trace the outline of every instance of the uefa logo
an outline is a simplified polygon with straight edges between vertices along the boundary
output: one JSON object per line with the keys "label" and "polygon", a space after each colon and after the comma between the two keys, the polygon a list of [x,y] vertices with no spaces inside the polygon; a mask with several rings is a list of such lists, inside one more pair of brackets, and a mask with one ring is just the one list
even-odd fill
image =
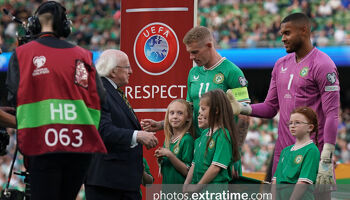
{"label": "uefa logo", "polygon": [[154,22],[156,23],[151,23],[142,28],[142,29],[138,34],[135,41],[134,46],[134,54],[135,60],[140,69],[146,73],[152,75],[160,75],[165,73],[169,71],[175,64],[177,60],[179,52],[179,44],[178,39],[174,31],[168,25],[158,22]]}

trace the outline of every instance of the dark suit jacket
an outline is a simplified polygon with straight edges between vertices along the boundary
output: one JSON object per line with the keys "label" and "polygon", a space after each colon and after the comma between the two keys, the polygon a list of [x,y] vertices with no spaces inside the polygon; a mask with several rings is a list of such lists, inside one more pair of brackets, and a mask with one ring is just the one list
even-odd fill
{"label": "dark suit jacket", "polygon": [[102,81],[107,93],[107,103],[102,106],[100,127],[99,130],[102,138],[108,151],[108,154],[98,154],[94,155],[89,171],[87,175],[86,184],[96,186],[100,186],[115,189],[131,191],[139,191],[143,170],[143,164],[142,145],[140,144],[133,148],[130,147],[134,130],[142,130],[139,121],[134,117],[132,112],[114,87],[106,78],[102,77]]}

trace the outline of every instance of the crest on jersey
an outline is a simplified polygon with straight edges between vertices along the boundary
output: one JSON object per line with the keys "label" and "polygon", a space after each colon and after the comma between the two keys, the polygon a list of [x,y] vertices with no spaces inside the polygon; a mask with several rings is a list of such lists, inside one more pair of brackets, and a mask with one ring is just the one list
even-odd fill
{"label": "crest on jersey", "polygon": [[303,159],[303,156],[301,155],[299,155],[295,157],[294,162],[297,164],[301,163]]}
{"label": "crest on jersey", "polygon": [[134,53],[135,60],[139,68],[146,73],[152,75],[160,75],[165,73],[169,71],[175,64],[177,60],[179,53],[179,44],[177,36],[171,27],[163,23],[157,22],[148,24],[141,29],[138,34],[135,40],[133,49]]}
{"label": "crest on jersey", "polygon": [[303,77],[304,77],[308,74],[309,70],[309,68],[307,67],[303,67],[300,72],[300,76]]}
{"label": "crest on jersey", "polygon": [[224,75],[221,73],[219,73],[215,75],[213,81],[213,82],[217,84],[221,84],[224,80]]}
{"label": "crest on jersey", "polygon": [[239,78],[239,82],[241,86],[245,87],[247,84],[248,83],[245,77],[240,76]]}
{"label": "crest on jersey", "polygon": [[177,144],[173,150],[174,154],[178,154],[179,152],[179,146]]}
{"label": "crest on jersey", "polygon": [[331,82],[329,83],[334,84],[336,81],[336,75],[334,71],[333,73],[329,73],[327,74],[327,78],[328,82]]}
{"label": "crest on jersey", "polygon": [[212,138],[211,141],[209,143],[209,147],[210,149],[214,148],[215,144],[215,142]]}

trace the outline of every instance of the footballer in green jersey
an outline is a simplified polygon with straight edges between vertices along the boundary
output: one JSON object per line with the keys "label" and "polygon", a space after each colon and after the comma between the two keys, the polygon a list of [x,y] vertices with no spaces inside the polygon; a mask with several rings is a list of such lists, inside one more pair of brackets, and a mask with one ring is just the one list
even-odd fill
{"label": "footballer in green jersey", "polygon": [[248,83],[244,76],[243,72],[234,64],[225,58],[222,58],[218,63],[211,68],[207,69],[202,66],[201,67],[197,66],[191,69],[188,76],[187,101],[193,103],[193,114],[194,118],[193,122],[196,130],[196,136],[199,137],[202,131],[198,126],[198,122],[197,120],[199,108],[199,103],[201,95],[211,90],[216,89],[221,89],[225,92],[229,89],[233,89],[234,95],[237,101],[250,103],[249,95],[247,89]]}

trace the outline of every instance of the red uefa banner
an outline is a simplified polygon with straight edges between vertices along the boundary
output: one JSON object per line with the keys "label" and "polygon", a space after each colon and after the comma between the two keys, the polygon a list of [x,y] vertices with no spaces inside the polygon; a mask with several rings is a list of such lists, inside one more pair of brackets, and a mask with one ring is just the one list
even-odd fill
{"label": "red uefa banner", "polygon": [[[129,85],[125,87],[125,93],[140,120],[147,118],[158,120],[164,119],[166,109],[168,104],[173,100],[179,98],[186,99],[187,87],[187,75],[193,64],[190,59],[182,40],[186,32],[195,26],[196,18],[197,0],[175,1],[177,0],[123,0],[121,6],[122,10],[121,15],[121,50],[125,52],[129,57],[133,72],[129,81]],[[158,166],[156,160],[153,155],[156,148],[149,150],[144,149],[144,156],[147,160],[156,183],[161,183],[161,179],[158,176]],[[163,132],[158,132],[159,145],[163,145]]]}

